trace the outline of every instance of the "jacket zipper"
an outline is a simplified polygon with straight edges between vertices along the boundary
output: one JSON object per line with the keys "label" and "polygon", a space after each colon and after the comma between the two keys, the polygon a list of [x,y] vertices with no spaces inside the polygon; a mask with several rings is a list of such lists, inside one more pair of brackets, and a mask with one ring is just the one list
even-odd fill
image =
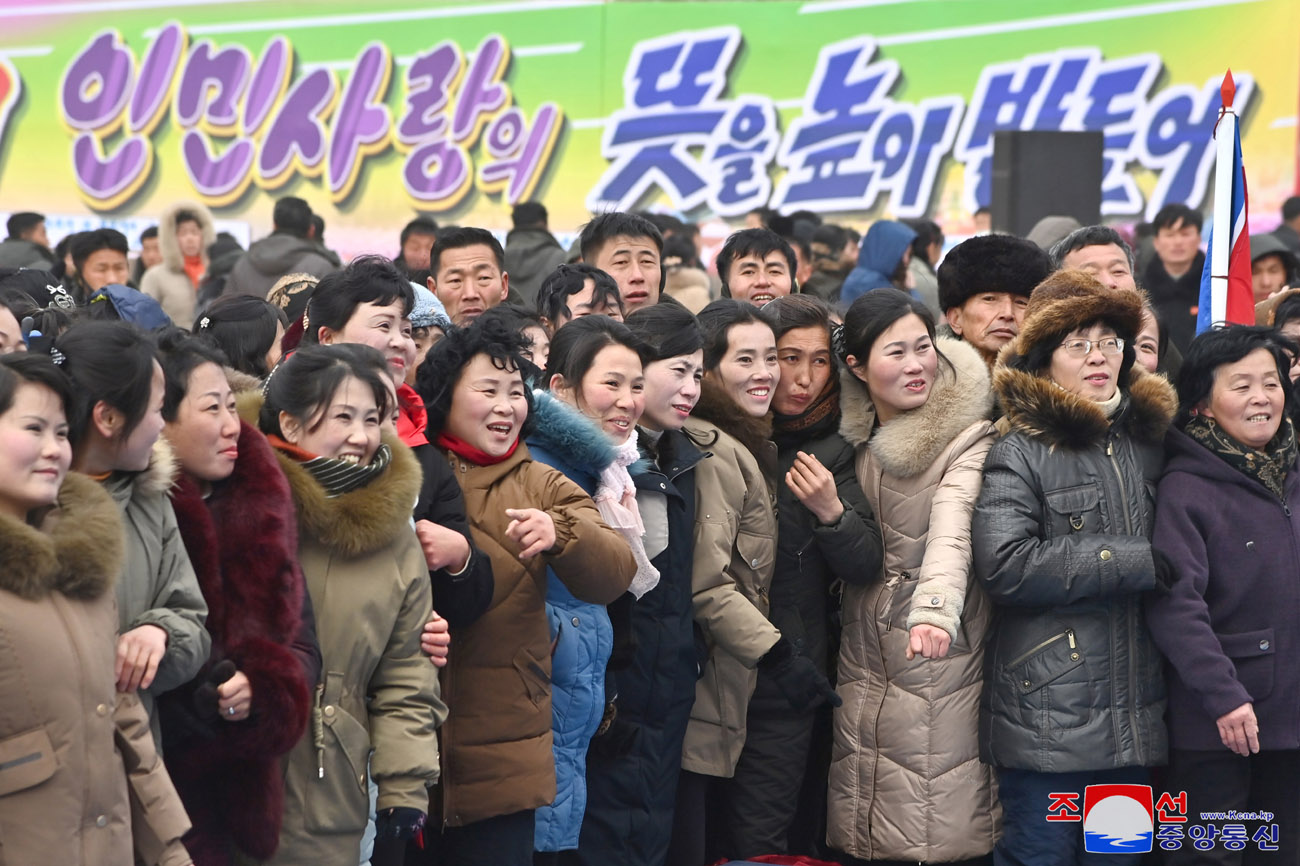
{"label": "jacket zipper", "polygon": [[[1138,715],[1137,698],[1138,683],[1137,678],[1138,633],[1136,619],[1137,613],[1134,603],[1125,603],[1126,625],[1129,641],[1129,668],[1128,699],[1130,714],[1130,721],[1133,732],[1135,751],[1139,758],[1143,758],[1144,752]],[[1107,438],[1107,453],[1119,484],[1122,505],[1124,510],[1126,534],[1133,535],[1133,530],[1126,488],[1122,474],[1113,450],[1113,438]]]}
{"label": "jacket zipper", "polygon": [[1065,632],[1049,637],[1020,655],[1015,659],[1005,663],[1006,668],[1015,668],[1047,647],[1064,638],[1068,639],[1069,645],[1072,650],[1077,648],[1074,630],[1069,628]]}

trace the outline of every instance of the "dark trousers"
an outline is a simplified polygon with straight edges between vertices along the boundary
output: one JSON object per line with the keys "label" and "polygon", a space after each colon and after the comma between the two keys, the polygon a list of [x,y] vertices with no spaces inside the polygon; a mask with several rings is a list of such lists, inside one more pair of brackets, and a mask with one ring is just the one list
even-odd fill
{"label": "dark trousers", "polygon": [[747,722],[747,738],[733,777],[726,782],[723,806],[725,830],[729,846],[725,854],[740,859],[763,855],[813,854],[804,847],[812,839],[800,838],[798,846],[792,845],[792,829],[798,833],[812,825],[812,832],[824,840],[826,773],[820,766],[811,772],[819,784],[808,794],[816,800],[816,808],[799,827],[795,827],[796,817],[803,805],[805,777],[809,774],[814,734],[819,718],[816,712],[799,713],[786,709],[782,712],[758,712],[752,702]]}
{"label": "dark trousers", "polygon": [[711,820],[713,809],[712,804],[717,801],[722,780],[710,776],[682,770],[679,776],[672,832],[666,863],[675,866],[704,866],[719,859],[713,845],[716,828]]}
{"label": "dark trousers", "polygon": [[1040,773],[1031,771],[998,769],[999,796],[1003,809],[1003,832],[993,852],[995,866],[1138,866],[1143,854],[1088,853],[1084,851],[1082,822],[1050,822],[1046,820],[1051,793],[1077,792],[1080,812],[1083,805],[1084,790],[1088,785],[1107,784],[1149,784],[1149,771],[1144,768],[1123,768],[1099,771],[1066,773]]}
{"label": "dark trousers", "polygon": [[446,828],[440,836],[433,832],[426,831],[426,851],[430,859],[424,861],[434,866],[533,866],[535,827],[535,810],[526,810],[507,815],[494,817],[462,826]]}
{"label": "dark trousers", "polygon": [[[1224,823],[1245,823],[1249,837],[1253,837],[1258,827],[1273,823],[1278,824],[1278,852],[1260,851],[1256,843],[1248,840],[1244,851],[1230,851],[1216,838],[1214,847],[1207,851],[1196,850],[1190,837],[1184,836],[1180,850],[1164,852],[1165,862],[1174,866],[1199,866],[1203,864],[1269,864],[1279,866],[1300,864],[1300,761],[1300,750],[1263,751],[1248,757],[1239,756],[1224,748],[1211,751],[1172,749],[1164,787],[1174,795],[1186,791],[1187,821],[1183,831],[1195,824],[1212,824],[1221,830]],[[1271,822],[1200,821],[1201,812],[1225,812],[1229,810],[1273,812],[1275,816]]]}

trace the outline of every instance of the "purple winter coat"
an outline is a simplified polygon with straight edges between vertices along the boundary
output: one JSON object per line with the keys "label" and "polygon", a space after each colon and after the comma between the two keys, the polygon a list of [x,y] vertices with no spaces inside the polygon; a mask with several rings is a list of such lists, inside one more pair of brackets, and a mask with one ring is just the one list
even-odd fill
{"label": "purple winter coat", "polygon": [[1146,608],[1147,621],[1154,640],[1169,661],[1168,720],[1171,746],[1182,749],[1223,750],[1215,720],[1250,701],[1258,720],[1261,751],[1300,748],[1300,463],[1287,472],[1285,504],[1264,486],[1180,431],[1170,430],[1166,441],[1169,459],[1159,486],[1153,545],[1171,558],[1180,576],[1169,596],[1153,596]]}

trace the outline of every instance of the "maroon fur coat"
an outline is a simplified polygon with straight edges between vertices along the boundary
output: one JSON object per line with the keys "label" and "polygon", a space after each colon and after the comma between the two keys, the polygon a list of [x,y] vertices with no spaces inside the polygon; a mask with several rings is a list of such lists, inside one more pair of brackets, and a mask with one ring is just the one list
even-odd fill
{"label": "maroon fur coat", "polygon": [[[218,483],[205,501],[196,482],[183,473],[170,494],[181,533],[209,609],[206,626],[212,640],[212,654],[193,682],[164,696],[162,703],[165,761],[195,828],[184,841],[198,866],[225,866],[233,861],[232,845],[256,859],[269,859],[277,846],[283,809],[282,755],[288,753],[304,733],[310,708],[310,697],[320,666],[303,579],[297,563],[297,534],[294,507],[286,480],[265,438],[254,428],[242,422],[238,458],[231,478]],[[228,659],[250,680],[253,696],[250,718],[240,722],[226,722],[213,715],[211,698],[196,701],[195,692],[207,681],[210,669]]]}

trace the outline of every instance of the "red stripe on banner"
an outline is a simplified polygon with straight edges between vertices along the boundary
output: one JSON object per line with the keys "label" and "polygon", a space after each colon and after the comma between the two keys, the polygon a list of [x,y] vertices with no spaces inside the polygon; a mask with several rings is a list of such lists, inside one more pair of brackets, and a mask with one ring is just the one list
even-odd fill
{"label": "red stripe on banner", "polygon": [[1228,273],[1228,282],[1225,315],[1225,321],[1236,324],[1254,324],[1256,320],[1255,315],[1249,240],[1248,234],[1243,230],[1230,251]]}

